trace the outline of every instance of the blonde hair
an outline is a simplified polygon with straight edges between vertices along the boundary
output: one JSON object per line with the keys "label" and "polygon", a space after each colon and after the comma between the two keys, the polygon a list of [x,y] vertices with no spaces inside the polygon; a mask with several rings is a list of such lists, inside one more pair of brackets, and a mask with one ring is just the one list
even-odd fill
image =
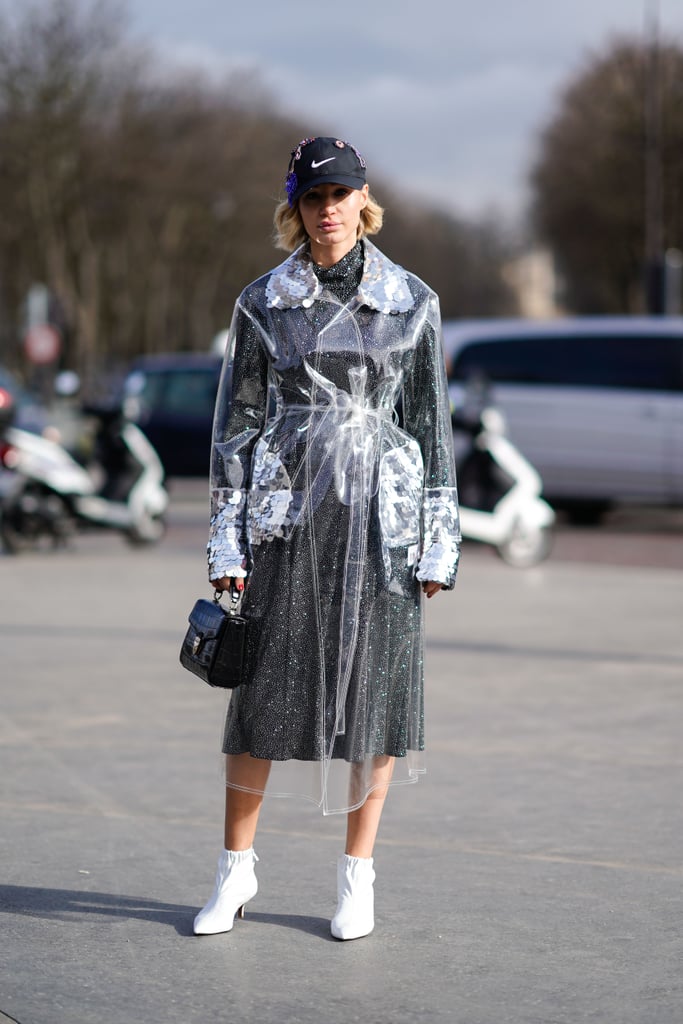
{"label": "blonde hair", "polygon": [[[286,200],[279,203],[274,213],[274,229],[273,238],[275,246],[288,252],[292,252],[305,242],[308,238],[298,207],[298,201],[292,208]],[[370,194],[366,206],[361,210],[357,238],[378,233],[382,227],[384,210]]]}

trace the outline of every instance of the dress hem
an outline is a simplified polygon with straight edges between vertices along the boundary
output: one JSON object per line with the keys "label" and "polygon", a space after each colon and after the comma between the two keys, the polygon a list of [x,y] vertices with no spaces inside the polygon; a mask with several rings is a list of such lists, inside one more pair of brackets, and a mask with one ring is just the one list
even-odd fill
{"label": "dress hem", "polygon": [[372,792],[376,789],[385,786],[389,788],[405,785],[416,785],[420,777],[426,774],[427,768],[414,768],[409,771],[410,777],[370,786],[362,799],[352,805],[336,808],[328,808],[324,806],[324,800],[313,797],[301,792],[291,792],[255,789],[249,787],[237,785],[226,780],[225,787],[243,792],[270,797],[276,799],[300,799],[312,804],[322,810],[323,816],[331,816],[335,814],[347,814],[356,810],[363,806]]}

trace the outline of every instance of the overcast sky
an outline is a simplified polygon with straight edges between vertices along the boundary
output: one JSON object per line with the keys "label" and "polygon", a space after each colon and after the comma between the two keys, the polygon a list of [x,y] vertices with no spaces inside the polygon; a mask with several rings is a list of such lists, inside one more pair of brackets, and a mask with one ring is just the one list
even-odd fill
{"label": "overcast sky", "polygon": [[533,158],[539,129],[552,114],[562,85],[617,34],[644,35],[644,26],[656,12],[661,33],[683,44],[683,0],[390,0],[345,0],[336,4],[286,0],[126,0],[131,28],[170,61],[199,66],[218,76],[230,69],[254,70],[275,97],[279,110],[296,115],[310,125],[307,135],[328,134],[351,140],[367,158],[370,180],[373,170],[399,187],[427,196],[467,216],[494,208],[515,217],[525,208],[527,170]]}

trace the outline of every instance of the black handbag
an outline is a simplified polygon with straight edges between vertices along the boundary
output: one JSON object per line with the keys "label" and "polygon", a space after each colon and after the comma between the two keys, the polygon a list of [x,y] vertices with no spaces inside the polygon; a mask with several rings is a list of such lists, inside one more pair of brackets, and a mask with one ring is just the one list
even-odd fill
{"label": "black handbag", "polygon": [[222,592],[216,590],[213,601],[202,599],[197,600],[188,617],[189,625],[181,646],[180,661],[185,668],[212,686],[231,689],[244,683],[243,668],[248,620],[236,611],[240,596],[237,590],[233,592],[229,611],[222,607],[220,601]]}

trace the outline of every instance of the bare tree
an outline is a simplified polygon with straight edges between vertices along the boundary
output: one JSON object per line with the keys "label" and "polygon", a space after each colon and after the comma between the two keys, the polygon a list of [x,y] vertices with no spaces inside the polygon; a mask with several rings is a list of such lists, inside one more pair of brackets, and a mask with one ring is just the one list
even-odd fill
{"label": "bare tree", "polygon": [[[652,54],[649,44],[629,40],[611,43],[604,52],[591,58],[562,94],[556,111],[542,135],[532,179],[535,194],[534,213],[538,232],[552,247],[566,283],[565,305],[578,312],[636,312],[646,307],[645,272],[648,223],[646,167],[653,154],[648,153],[648,117],[652,119],[651,96]],[[658,141],[657,173],[660,177],[661,248],[680,247],[683,241],[683,49],[674,43],[658,44],[656,57]]]}
{"label": "bare tree", "polygon": [[0,187],[8,210],[0,225],[0,264],[7,306],[16,310],[31,280],[47,280],[63,307],[66,321],[72,325],[78,362],[88,365],[94,357],[101,310],[101,257],[88,198],[92,188],[96,141],[113,100],[111,62],[120,46],[120,27],[114,6],[98,5],[84,11],[69,0],[56,0],[46,9],[31,5],[18,20],[0,25]]}
{"label": "bare tree", "polygon": [[[273,112],[274,105],[256,81],[209,84],[199,76],[163,76],[151,55],[129,40],[118,7],[107,0],[55,0],[51,4],[26,7],[0,25],[0,188],[4,209],[0,224],[0,309],[6,310],[8,323],[0,327],[5,353],[17,348],[22,302],[32,281],[46,282],[61,309],[66,340],[65,363],[90,378],[102,367],[123,363],[142,352],[206,349],[213,334],[228,323],[233,303],[243,286],[273,265],[272,212],[283,182],[287,153],[306,132],[304,127]],[[383,241],[393,258],[415,270],[441,292],[446,315],[497,312],[508,300],[499,270],[503,252],[491,225],[470,225],[391,197]]]}
{"label": "bare tree", "polygon": [[435,207],[431,208],[380,186],[377,191],[377,197],[387,210],[380,244],[391,257],[422,277],[439,294],[442,314],[445,318],[510,315],[516,312],[515,300],[503,277],[502,267],[510,255],[510,246],[504,227],[497,221],[466,221]]}
{"label": "bare tree", "polygon": [[264,269],[271,221],[262,202],[267,174],[281,158],[284,136],[297,138],[300,129],[230,99],[227,90],[209,89],[193,80],[164,81],[143,73],[143,55],[128,41],[114,5],[58,0],[47,9],[32,7],[0,29],[0,180],[5,208],[0,229],[0,281],[5,307],[17,321],[20,304],[32,280],[46,281],[62,306],[70,337],[69,362],[88,374],[102,361],[125,360],[137,352],[206,346],[215,323],[223,324],[245,273]]}

